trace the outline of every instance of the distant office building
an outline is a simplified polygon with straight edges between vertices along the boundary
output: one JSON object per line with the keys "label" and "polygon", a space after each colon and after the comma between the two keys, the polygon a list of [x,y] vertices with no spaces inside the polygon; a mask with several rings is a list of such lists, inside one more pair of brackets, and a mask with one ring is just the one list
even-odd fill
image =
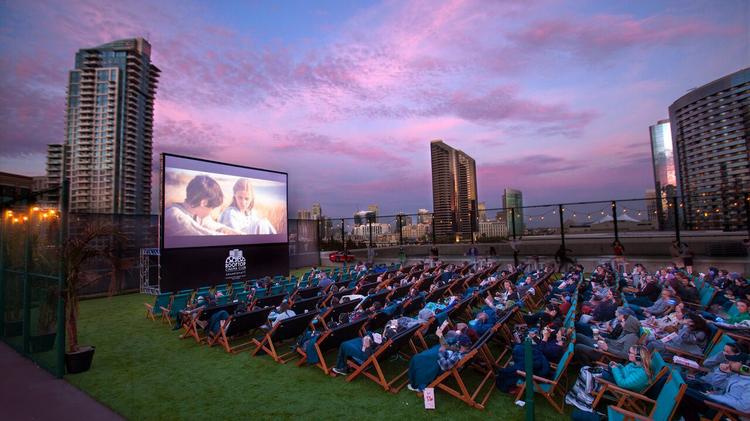
{"label": "distant office building", "polygon": [[478,224],[479,226],[479,236],[482,238],[494,239],[501,238],[506,238],[508,235],[508,227],[506,223],[499,221],[482,221],[480,220]]}
{"label": "distant office building", "polygon": [[373,236],[385,234],[390,234],[392,231],[390,224],[384,223],[375,223],[371,224],[362,224],[354,227],[352,234],[357,237],[365,239],[369,238],[370,232],[370,228],[371,226]]}
{"label": "distant office building", "polygon": [[482,202],[478,203],[478,219],[480,222],[484,222],[488,221],[487,216],[486,208],[486,204],[485,202]]}
{"label": "distant office building", "polygon": [[412,217],[402,212],[398,212],[397,218],[402,222],[400,222],[401,226],[411,225],[412,223]]}
{"label": "distant office building", "polygon": [[361,210],[354,213],[354,222],[355,226],[376,222],[376,213],[368,210],[368,211]]}
{"label": "distant office building", "polygon": [[522,236],[524,232],[523,201],[522,192],[518,190],[506,188],[503,194],[503,206],[506,210],[506,218],[508,230],[508,235],[513,235]]}
{"label": "distant office building", "polygon": [[426,209],[419,209],[418,212],[418,223],[425,224],[430,224],[431,222],[432,217],[430,211]]}
{"label": "distant office building", "polygon": [[413,240],[422,241],[427,240],[430,234],[430,228],[429,224],[420,223],[416,224],[412,224],[403,226],[402,234],[405,239],[409,239]]}
{"label": "distant office building", "polygon": [[651,145],[653,169],[654,169],[656,218],[660,229],[674,228],[674,213],[670,211],[669,203],[675,196],[677,186],[671,129],[669,120],[660,120],[656,124],[649,127]]}
{"label": "distant office building", "polygon": [[297,219],[302,220],[310,220],[312,219],[312,215],[310,210],[304,209],[302,209],[297,211]]}
{"label": "distant office building", "polygon": [[735,230],[745,229],[747,220],[743,203],[743,192],[750,190],[750,67],[723,77],[691,91],[674,102],[669,108],[669,112],[674,148],[678,192],[684,199],[683,213],[686,225],[692,229],[712,229]]}
{"label": "distant office building", "polygon": [[322,209],[320,203],[313,203],[312,208],[311,215],[312,219],[320,219],[322,215]]}
{"label": "distant office building", "polygon": [[458,241],[472,239],[472,233],[476,232],[477,206],[476,165],[474,160],[462,151],[453,148],[439,140],[431,141],[431,154],[433,201],[433,228],[435,237],[438,241],[443,240]]}
{"label": "distant office building", "polygon": [[33,178],[26,176],[9,173],[0,172],[0,209],[6,210],[8,209],[13,210],[26,211],[30,205],[34,204],[32,194],[33,182]]}
{"label": "distant office building", "polygon": [[657,206],[658,208],[658,202],[655,190],[653,189],[648,189],[645,191],[646,207],[646,213],[645,218],[637,218],[641,220],[646,219],[651,223],[654,228],[659,228],[658,213]]}
{"label": "distant office building", "polygon": [[[85,212],[131,214],[147,214],[151,212],[151,191],[153,108],[159,69],[150,62],[151,46],[144,38],[136,38],[117,41],[78,51],[75,58],[75,69],[69,72],[67,95],[65,150],[66,174],[70,181],[69,209],[74,212]],[[53,177],[58,172],[56,168],[49,174],[52,186],[57,182]],[[47,152],[56,156],[62,152],[54,148]]]}
{"label": "distant office building", "polygon": [[61,187],[64,152],[64,146],[61,144],[49,144],[47,148],[46,175],[46,180],[44,188],[45,193],[40,196],[40,200],[46,204],[46,206],[58,208],[60,205],[61,193],[60,189]]}
{"label": "distant office building", "polygon": [[369,205],[367,210],[374,215],[373,217],[377,219],[377,218],[379,214],[379,206],[376,204],[372,204],[374,205]]}

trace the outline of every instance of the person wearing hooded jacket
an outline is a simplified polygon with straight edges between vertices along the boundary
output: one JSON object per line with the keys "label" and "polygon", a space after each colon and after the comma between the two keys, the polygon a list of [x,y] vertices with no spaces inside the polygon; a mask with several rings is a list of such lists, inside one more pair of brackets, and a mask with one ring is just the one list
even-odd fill
{"label": "person wearing hooded jacket", "polygon": [[578,335],[574,356],[575,360],[583,365],[591,365],[600,355],[599,351],[606,351],[622,359],[628,359],[628,350],[633,346],[637,344],[640,338],[641,326],[640,322],[633,314],[632,310],[620,306],[617,311],[617,317],[621,323],[623,328],[621,335],[617,339],[607,338],[596,340],[594,338],[584,335]]}

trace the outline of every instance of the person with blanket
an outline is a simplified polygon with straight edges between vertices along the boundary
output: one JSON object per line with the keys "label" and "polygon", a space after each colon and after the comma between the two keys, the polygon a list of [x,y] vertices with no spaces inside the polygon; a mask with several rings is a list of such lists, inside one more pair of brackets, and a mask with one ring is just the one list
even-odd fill
{"label": "person with blanket", "polygon": [[429,349],[413,356],[410,361],[408,372],[409,383],[407,384],[407,388],[412,391],[421,392],[442,372],[449,370],[455,366],[471,348],[472,342],[468,336],[457,331],[450,331],[444,335],[443,332],[447,326],[446,322],[435,331],[441,343]]}
{"label": "person with blanket", "polygon": [[608,368],[602,369],[598,367],[593,368],[588,366],[582,367],[577,380],[573,387],[566,396],[565,402],[583,411],[592,412],[594,408],[592,408],[595,393],[598,389],[597,385],[591,380],[595,377],[614,383],[621,388],[637,392],[641,392],[650,382],[652,375],[650,366],[651,356],[647,348],[638,345],[628,348],[628,364],[623,365],[612,361]]}

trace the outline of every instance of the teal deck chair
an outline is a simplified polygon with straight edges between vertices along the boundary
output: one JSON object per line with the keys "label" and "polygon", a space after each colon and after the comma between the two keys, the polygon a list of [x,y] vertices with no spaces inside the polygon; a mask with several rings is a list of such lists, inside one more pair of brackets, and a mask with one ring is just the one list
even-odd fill
{"label": "teal deck chair", "polygon": [[656,421],[670,421],[678,406],[686,390],[687,386],[679,372],[672,369],[668,379],[662,388],[656,400],[652,400],[642,395],[638,395],[638,398],[654,405],[648,415],[638,414],[613,405],[608,407],[608,415],[607,417],[609,421],[637,421],[650,419]]}
{"label": "teal deck chair", "polygon": [[155,298],[154,304],[144,303],[146,307],[146,317],[151,319],[155,321],[157,317],[161,317],[163,308],[169,308],[172,297],[172,293],[161,293],[163,294],[158,294]]}
{"label": "teal deck chair", "polygon": [[167,308],[162,307],[162,319],[168,322],[171,327],[172,324],[172,320],[177,318],[180,312],[186,308],[189,300],[191,296],[191,293],[187,293],[185,294],[176,294],[173,298],[170,306]]}

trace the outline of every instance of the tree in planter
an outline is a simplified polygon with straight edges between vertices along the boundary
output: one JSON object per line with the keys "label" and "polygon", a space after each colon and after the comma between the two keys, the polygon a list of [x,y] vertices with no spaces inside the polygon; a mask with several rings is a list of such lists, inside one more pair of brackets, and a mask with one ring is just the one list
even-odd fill
{"label": "tree in planter", "polygon": [[[69,352],[75,352],[79,350],[78,337],[79,297],[80,291],[96,282],[99,277],[93,274],[84,272],[85,264],[97,258],[103,258],[109,260],[114,267],[118,259],[114,252],[115,245],[126,238],[115,226],[110,224],[94,223],[85,226],[80,235],[69,238],[62,249],[63,259],[65,259],[66,269],[63,292],[65,300],[66,333]],[[97,242],[102,241],[106,245],[98,245]],[[111,280],[115,279],[114,272]]]}

